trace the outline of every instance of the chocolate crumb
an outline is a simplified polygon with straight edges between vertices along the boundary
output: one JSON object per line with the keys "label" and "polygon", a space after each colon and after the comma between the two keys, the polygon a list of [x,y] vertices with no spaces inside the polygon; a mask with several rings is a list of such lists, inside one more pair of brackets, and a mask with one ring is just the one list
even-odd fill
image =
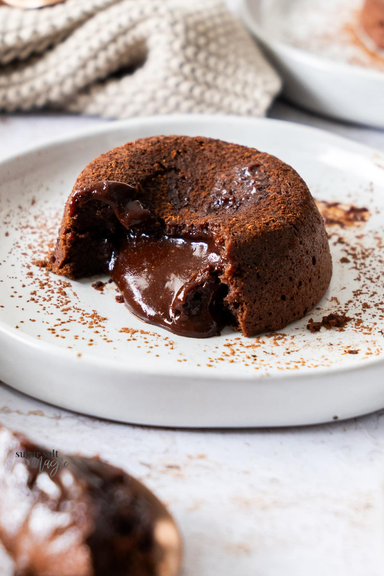
{"label": "chocolate crumb", "polygon": [[106,283],[105,283],[101,281],[97,281],[91,285],[96,290],[102,292],[103,292],[104,287]]}
{"label": "chocolate crumb", "polygon": [[47,261],[45,260],[34,260],[33,259],[32,264],[39,267],[40,268],[46,268],[47,266]]}
{"label": "chocolate crumb", "polygon": [[116,302],[120,303],[124,303],[124,299],[122,295],[120,294],[121,295],[116,295],[115,298]]}
{"label": "chocolate crumb", "polygon": [[347,351],[349,355],[350,354],[354,355],[358,354],[359,351],[357,350],[349,350]]}
{"label": "chocolate crumb", "polygon": [[351,318],[342,313],[333,313],[326,316],[323,316],[322,320],[316,322],[311,318],[308,323],[307,328],[312,333],[319,332],[323,326],[328,330],[335,328],[344,328],[347,323],[352,320]]}

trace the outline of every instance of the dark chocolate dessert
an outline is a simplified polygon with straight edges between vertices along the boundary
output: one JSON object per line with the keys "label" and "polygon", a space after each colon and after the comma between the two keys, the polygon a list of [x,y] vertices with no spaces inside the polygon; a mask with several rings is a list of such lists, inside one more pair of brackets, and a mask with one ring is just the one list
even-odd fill
{"label": "dark chocolate dessert", "polygon": [[[159,545],[159,531],[160,521],[168,522],[166,529],[168,537],[172,532],[169,527],[173,521],[165,509],[152,493],[136,480],[122,471],[95,458],[87,458],[76,456],[62,456],[36,445],[23,436],[11,432],[0,425],[0,540],[14,561],[16,576],[172,576],[178,573],[181,549],[170,558],[165,549]],[[171,546],[180,545],[176,528]]]}
{"label": "dark chocolate dessert", "polygon": [[242,146],[202,137],[158,136],[130,142],[95,159],[81,173],[67,202],[55,251],[48,265],[54,272],[73,278],[81,278],[103,272],[109,273],[121,291],[128,307],[139,318],[185,336],[206,337],[218,334],[227,323],[248,337],[267,330],[277,330],[302,317],[317,304],[329,285],[332,272],[331,258],[323,220],[305,183],[292,168],[273,156]]}
{"label": "dark chocolate dessert", "polygon": [[365,31],[375,43],[380,48],[384,49],[384,0],[366,0],[361,13],[361,23]]}

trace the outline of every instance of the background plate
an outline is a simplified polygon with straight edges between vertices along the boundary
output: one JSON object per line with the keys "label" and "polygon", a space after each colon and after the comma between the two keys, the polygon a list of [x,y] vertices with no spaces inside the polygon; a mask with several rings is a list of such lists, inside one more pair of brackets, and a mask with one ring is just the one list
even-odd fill
{"label": "background plate", "polygon": [[[384,312],[383,260],[384,156],[378,152],[321,131],[277,121],[232,117],[190,115],[148,118],[118,122],[58,141],[2,162],[0,174],[0,378],[13,387],[38,398],[76,411],[107,418],[144,424],[193,427],[272,426],[310,424],[367,413],[384,406],[383,320]],[[115,301],[116,290],[113,284],[108,284],[102,294],[91,286],[98,278],[74,282],[49,274],[35,263],[46,254],[48,244],[55,239],[64,203],[79,172],[95,156],[129,140],[159,134],[205,135],[255,147],[276,155],[293,166],[307,182],[315,198],[366,206],[372,214],[365,226],[345,228],[330,227],[334,274],[330,289],[317,308],[304,319],[277,333],[246,339],[227,328],[221,335],[204,341],[179,337],[141,322]],[[321,321],[322,315],[344,310],[352,319],[344,329],[325,330],[312,334],[306,328],[309,318]]]}
{"label": "background plate", "polygon": [[324,0],[320,3],[316,0],[242,0],[241,10],[243,21],[265,50],[284,80],[284,93],[291,101],[312,111],[343,120],[378,127],[384,127],[384,108],[383,104],[384,84],[384,50],[380,53],[365,49],[361,39],[362,35],[358,25],[358,14],[364,0]]}

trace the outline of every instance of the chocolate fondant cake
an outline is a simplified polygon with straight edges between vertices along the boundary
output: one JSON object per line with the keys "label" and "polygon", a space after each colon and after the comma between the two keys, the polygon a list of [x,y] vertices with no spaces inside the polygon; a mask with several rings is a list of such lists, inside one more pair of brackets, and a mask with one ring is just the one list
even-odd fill
{"label": "chocolate fondant cake", "polygon": [[380,48],[384,48],[384,0],[366,0],[361,13],[361,22],[365,31],[376,44]]}
{"label": "chocolate fondant cake", "polygon": [[130,142],[96,158],[81,173],[67,202],[56,247],[48,266],[55,272],[73,278],[80,278],[107,271],[118,285],[130,310],[140,318],[186,336],[205,337],[217,334],[227,323],[248,337],[267,330],[277,330],[302,317],[317,304],[329,285],[332,271],[331,258],[323,220],[305,183],[292,168],[275,157],[251,148],[203,137],[157,136]]}
{"label": "chocolate fondant cake", "polygon": [[[155,534],[157,500],[147,489],[126,473],[95,458],[87,458],[76,456],[64,456],[36,445],[23,436],[12,432],[0,425],[0,540],[15,563],[15,576],[159,576],[164,574],[175,575],[178,569],[173,568],[164,573],[160,568],[166,560],[168,568],[175,563],[163,558]],[[148,500],[151,496],[156,504]]]}

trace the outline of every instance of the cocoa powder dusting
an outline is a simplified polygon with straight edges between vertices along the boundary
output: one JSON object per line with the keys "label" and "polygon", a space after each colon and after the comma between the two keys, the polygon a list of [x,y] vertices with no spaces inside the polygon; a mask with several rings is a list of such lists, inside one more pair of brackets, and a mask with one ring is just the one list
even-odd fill
{"label": "cocoa powder dusting", "polygon": [[357,11],[352,15],[353,21],[345,23],[344,27],[342,29],[342,33],[344,34],[346,41],[352,44],[360,51],[361,55],[356,55],[351,59],[351,63],[361,66],[376,68],[384,71],[384,58],[382,54],[378,49],[374,50],[368,47],[362,38],[362,32],[359,21],[360,16],[360,12]]}
{"label": "cocoa powder dusting", "polygon": [[[384,71],[384,50],[379,48],[364,28],[362,21],[362,8],[365,0],[360,0],[358,10],[355,2],[341,1],[336,2],[329,2],[322,4],[320,18],[317,12],[320,8],[315,2],[311,8],[310,20],[305,18],[305,13],[300,15],[301,24],[300,28],[301,32],[289,30],[286,40],[291,44],[307,52],[311,52],[323,58],[379,71]],[[295,18],[299,19],[298,12]]]}
{"label": "cocoa powder dusting", "polygon": [[[369,209],[335,202],[319,203],[322,211],[327,210],[326,226],[333,255],[335,281],[330,292],[305,320],[288,326],[284,331],[266,334],[253,338],[243,338],[227,329],[219,340],[199,343],[198,354],[182,352],[182,342],[156,332],[108,324],[107,314],[99,313],[104,309],[102,304],[112,299],[110,306],[115,305],[114,285],[106,289],[110,281],[93,281],[99,288],[103,285],[104,296],[100,296],[100,308],[92,310],[87,304],[84,296],[87,281],[91,287],[92,279],[81,283],[67,281],[47,271],[41,264],[52,248],[51,239],[55,237],[61,214],[61,206],[57,203],[54,209],[48,209],[41,200],[34,205],[32,214],[21,209],[17,212],[3,212],[0,218],[14,238],[6,262],[12,262],[4,279],[10,292],[8,300],[2,292],[0,307],[0,314],[10,306],[18,330],[49,342],[55,341],[63,347],[70,348],[79,359],[87,352],[98,346],[114,349],[118,342],[125,354],[150,354],[159,361],[165,356],[181,365],[198,370],[203,367],[215,372],[223,367],[232,373],[256,371],[261,375],[267,375],[271,372],[342,365],[343,359],[358,362],[382,356],[384,344],[384,302],[382,272],[384,268],[384,228],[370,229],[366,224],[373,210],[368,202]],[[129,313],[124,310],[125,320],[129,326]],[[28,313],[24,307],[28,301]]]}

